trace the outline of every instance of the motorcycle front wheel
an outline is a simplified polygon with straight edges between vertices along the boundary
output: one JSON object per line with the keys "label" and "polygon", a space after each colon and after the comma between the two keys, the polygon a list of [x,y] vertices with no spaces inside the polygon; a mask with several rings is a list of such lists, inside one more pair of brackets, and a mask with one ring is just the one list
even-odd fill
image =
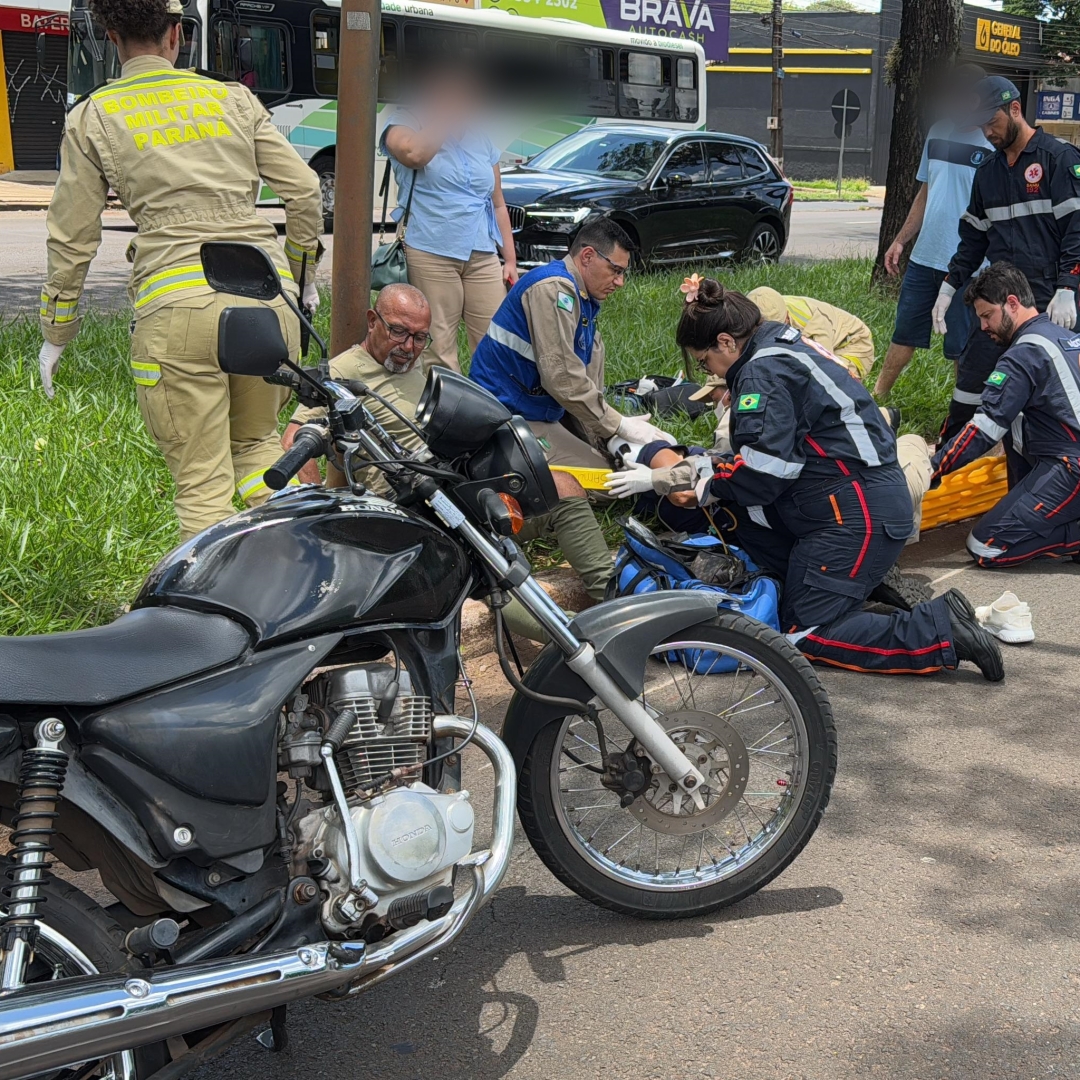
{"label": "motorcycle front wheel", "polygon": [[760,622],[725,611],[714,619],[656,644],[646,663],[642,701],[708,781],[693,800],[654,765],[612,712],[599,711],[608,755],[625,752],[638,760],[648,787],[625,807],[625,792],[604,786],[600,739],[594,722],[588,717],[570,716],[542,728],[527,753],[519,779],[518,813],[533,848],[555,876],[580,896],[603,907],[640,918],[673,919],[706,914],[746,898],[780,874],[802,851],[817,827],[829,799],[837,763],[837,742],[829,698],[808,661],[782,636]]}

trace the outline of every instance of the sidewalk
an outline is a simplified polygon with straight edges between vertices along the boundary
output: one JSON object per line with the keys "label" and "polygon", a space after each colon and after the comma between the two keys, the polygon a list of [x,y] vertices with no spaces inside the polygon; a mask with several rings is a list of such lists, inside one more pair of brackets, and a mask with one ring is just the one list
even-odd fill
{"label": "sidewalk", "polygon": [[40,171],[16,170],[12,172],[0,174],[0,211],[31,210],[47,209],[51,199],[57,174],[53,171]]}

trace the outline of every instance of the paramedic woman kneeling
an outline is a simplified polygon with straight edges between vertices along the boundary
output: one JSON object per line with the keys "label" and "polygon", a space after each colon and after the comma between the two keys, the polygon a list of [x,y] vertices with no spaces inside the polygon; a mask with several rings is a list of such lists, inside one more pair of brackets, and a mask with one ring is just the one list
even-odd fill
{"label": "paramedic woman kneeling", "polygon": [[676,341],[707,373],[725,378],[732,396],[731,456],[715,459],[712,473],[698,480],[695,491],[699,504],[726,503],[738,519],[737,540],[754,561],[784,578],[780,624],[810,660],[858,671],[903,674],[955,669],[961,661],[973,662],[990,682],[1002,680],[1004,672],[997,643],[976,621],[970,605],[957,589],[905,612],[888,615],[863,611],[863,602],[895,562],[911,532],[911,501],[896,455],[896,439],[867,390],[828,354],[802,338],[797,328],[763,320],[752,300],[708,278],[686,297]]}

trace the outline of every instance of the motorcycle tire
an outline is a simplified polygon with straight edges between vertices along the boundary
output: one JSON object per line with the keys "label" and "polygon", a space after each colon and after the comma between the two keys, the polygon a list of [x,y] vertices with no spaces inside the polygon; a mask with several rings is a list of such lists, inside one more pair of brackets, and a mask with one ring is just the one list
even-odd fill
{"label": "motorcycle tire", "polygon": [[[519,777],[518,809],[521,823],[537,855],[561,882],[585,899],[600,906],[630,916],[651,919],[672,919],[704,915],[746,898],[773,880],[800,854],[818,826],[829,799],[837,765],[837,742],[830,702],[809,661],[782,636],[764,624],[739,614],[721,611],[715,619],[658,642],[651,656],[670,657],[662,647],[670,643],[711,644],[745,658],[746,667],[734,673],[737,680],[743,670],[750,672],[748,686],[758,674],[777,690],[777,701],[787,702],[786,708],[804,740],[800,768],[790,773],[792,780],[775,779],[784,795],[766,791],[780,806],[798,790],[797,803],[787,807],[774,832],[762,826],[760,853],[742,866],[737,858],[730,873],[720,878],[722,867],[710,853],[715,880],[678,882],[679,875],[700,874],[704,860],[699,853],[697,871],[678,866],[667,888],[659,877],[661,832],[653,828],[656,847],[657,875],[642,884],[640,849],[636,876],[632,866],[613,868],[607,853],[621,841],[616,840],[606,852],[592,849],[573,825],[572,816],[563,805],[562,774],[590,766],[577,763],[591,752],[581,747],[593,745],[592,723],[576,716],[553,722],[539,731],[525,757]],[[576,753],[565,750],[565,734],[580,724],[586,738],[572,744]],[[728,727],[720,726],[718,735],[732,746],[728,776],[739,754]],[[588,793],[582,801],[589,802],[592,794],[605,797],[593,770],[593,788],[570,788]],[[706,734],[694,748],[712,753]],[[649,831],[638,838],[639,847],[653,843]],[[656,711],[656,704],[649,700],[648,668],[644,701]],[[751,745],[750,754],[780,753]],[[634,813],[614,802],[613,814]],[[737,718],[732,706],[715,715]],[[738,796],[759,794],[744,787]],[[684,713],[684,717],[706,717],[704,713]],[[760,705],[753,703],[743,711],[748,714]],[[736,812],[720,808],[727,819]],[[573,777],[586,778],[585,772],[575,771]],[[713,679],[722,677],[706,674],[697,678]],[[694,836],[692,858],[699,844]],[[760,766],[753,764],[747,772],[752,773]],[[630,807],[641,804],[643,794]],[[667,729],[673,731],[674,715]],[[616,829],[621,833],[625,818]],[[750,830],[743,826],[749,842]]]}
{"label": "motorcycle tire", "polygon": [[[120,972],[133,974],[146,970],[121,948],[126,932],[97,903],[73,885],[50,874],[46,875],[44,886],[46,901],[39,909],[39,921],[74,945],[99,973]],[[166,1043],[156,1043],[133,1050],[136,1078],[148,1078],[170,1061],[171,1057]],[[27,974],[27,983],[49,980],[53,975],[52,966],[61,959],[57,945],[39,938],[36,954]],[[64,1080],[71,1070],[53,1070],[39,1075],[50,1080]],[[84,973],[73,966],[65,966],[61,978]],[[103,1060],[101,1076],[110,1076],[109,1063]],[[6,870],[11,860],[6,858],[0,861],[0,870]]]}

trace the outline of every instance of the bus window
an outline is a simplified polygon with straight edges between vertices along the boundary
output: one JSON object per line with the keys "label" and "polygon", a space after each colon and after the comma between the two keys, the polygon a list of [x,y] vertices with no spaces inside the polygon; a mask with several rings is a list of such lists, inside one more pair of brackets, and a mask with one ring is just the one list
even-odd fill
{"label": "bus window", "polygon": [[676,75],[675,106],[676,120],[683,122],[697,122],[699,114],[697,85],[697,65],[693,58],[678,58],[676,62]]}
{"label": "bus window", "polygon": [[443,58],[459,63],[478,54],[479,38],[477,32],[446,25],[408,22],[404,30],[404,48],[405,56],[409,62]]}
{"label": "bus window", "polygon": [[196,19],[184,17],[181,22],[184,43],[180,48],[177,59],[174,66],[178,69],[194,69],[200,67],[199,60],[200,23]]}
{"label": "bus window", "polygon": [[620,56],[619,114],[625,117],[648,119],[673,119],[671,77],[671,57],[656,54],[622,50]]}
{"label": "bus window", "polygon": [[579,106],[586,116],[613,116],[617,114],[614,49],[604,47],[566,43],[560,45],[560,67],[569,85],[578,88],[581,99]]}
{"label": "bus window", "polygon": [[237,79],[238,75],[236,58],[238,49],[238,25],[230,19],[222,17],[215,17],[211,25],[210,42],[212,70],[231,79]]}
{"label": "bus window", "polygon": [[398,23],[383,16],[381,23],[381,39],[378,90],[378,99],[383,102],[398,100],[401,81],[401,52]]}
{"label": "bus window", "polygon": [[340,15],[321,12],[316,12],[312,20],[313,67],[315,90],[321,96],[333,97],[337,95]]}
{"label": "bus window", "polygon": [[242,22],[239,27],[239,81],[255,92],[286,92],[290,87],[287,36],[284,28],[276,25],[251,22]]}

